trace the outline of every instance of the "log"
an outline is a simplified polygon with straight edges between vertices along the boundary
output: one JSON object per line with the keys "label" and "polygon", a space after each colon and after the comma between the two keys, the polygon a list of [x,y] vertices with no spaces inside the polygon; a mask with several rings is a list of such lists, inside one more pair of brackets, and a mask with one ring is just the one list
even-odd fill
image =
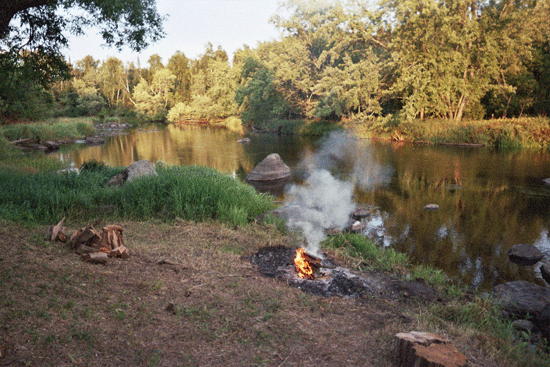
{"label": "log", "polygon": [[123,228],[118,225],[109,225],[104,227],[103,228],[103,232],[102,247],[106,248],[110,250],[117,248],[124,245],[123,234],[122,236]]}
{"label": "log", "polygon": [[66,228],[64,225],[65,217],[65,215],[58,224],[54,226],[49,226],[48,231],[47,238],[52,241],[54,241],[58,240],[62,242],[66,242],[68,238],[66,234],[65,235]]}
{"label": "log", "polygon": [[108,256],[107,253],[101,252],[96,252],[92,253],[86,253],[81,256],[81,258],[83,261],[92,263],[97,264],[106,264],[108,260]]}
{"label": "log", "polygon": [[110,251],[109,255],[113,257],[120,257],[125,258],[129,257],[129,252],[127,248],[123,245],[122,245],[120,246],[119,246]]}
{"label": "log", "polygon": [[412,331],[407,333],[400,333],[395,336],[395,341],[394,352],[396,360],[398,366],[403,367],[463,367],[467,365],[467,358],[448,342],[449,340],[439,335],[425,332]]}
{"label": "log", "polygon": [[98,220],[92,224],[85,227],[80,230],[75,232],[71,237],[69,242],[74,251],[78,246],[83,245],[91,247],[95,247],[99,248],[102,240],[101,235],[94,227],[102,220]]}
{"label": "log", "polygon": [[303,256],[305,260],[309,263],[312,268],[318,268],[321,266],[322,260],[322,259],[313,255],[304,252],[302,256]]}

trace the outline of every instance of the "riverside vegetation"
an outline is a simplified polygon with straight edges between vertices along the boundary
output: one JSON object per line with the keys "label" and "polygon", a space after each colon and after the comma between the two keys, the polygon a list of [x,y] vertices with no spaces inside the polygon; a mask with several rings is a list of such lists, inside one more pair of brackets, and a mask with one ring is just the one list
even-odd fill
{"label": "riverside vegetation", "polygon": [[[46,172],[26,173],[4,168],[0,169],[0,258],[3,265],[0,280],[4,295],[0,310],[2,360],[15,365],[103,364],[170,365],[200,365],[222,363],[226,365],[336,365],[349,364],[392,366],[392,336],[399,332],[416,329],[444,333],[469,358],[471,366],[502,365],[517,366],[550,365],[550,355],[545,341],[513,329],[509,320],[501,319],[498,307],[482,294],[471,294],[450,282],[440,270],[411,266],[406,255],[379,247],[362,235],[344,234],[329,238],[322,245],[329,256],[358,271],[383,273],[405,279],[423,278],[439,292],[440,301],[430,304],[405,298],[391,302],[375,299],[324,298],[307,294],[275,280],[262,277],[246,260],[249,255],[267,245],[293,246],[298,241],[279,219],[270,216],[259,225],[253,219],[275,206],[272,197],[258,194],[249,186],[209,168],[157,166],[158,176],[143,177],[117,188],[104,187],[105,181],[122,170],[90,161],[82,167],[80,175]],[[82,263],[65,245],[44,240],[46,225],[57,222],[61,216],[67,216],[69,226],[75,229],[98,218],[123,224],[132,256],[127,260],[114,261],[106,267]]]}

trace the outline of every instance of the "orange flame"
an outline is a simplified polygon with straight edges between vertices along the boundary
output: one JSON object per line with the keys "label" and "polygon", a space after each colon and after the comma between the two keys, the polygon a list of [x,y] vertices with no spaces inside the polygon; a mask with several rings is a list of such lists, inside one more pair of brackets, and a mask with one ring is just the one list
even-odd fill
{"label": "orange flame", "polygon": [[296,250],[296,256],[294,260],[294,261],[298,275],[301,278],[314,279],[313,270],[311,266],[304,256],[305,250],[304,248],[300,248]]}

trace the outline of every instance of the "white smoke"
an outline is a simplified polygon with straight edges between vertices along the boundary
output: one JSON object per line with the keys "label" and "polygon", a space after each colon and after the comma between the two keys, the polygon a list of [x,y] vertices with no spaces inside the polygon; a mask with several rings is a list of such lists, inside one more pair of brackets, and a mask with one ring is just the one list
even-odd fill
{"label": "white smoke", "polygon": [[[325,229],[331,229],[341,230],[349,224],[350,216],[356,206],[353,198],[355,187],[361,190],[369,190],[388,181],[391,175],[391,170],[382,167],[374,161],[371,151],[365,144],[358,144],[357,138],[345,133],[332,133],[323,143],[317,153],[309,157],[301,164],[306,166],[309,174],[302,185],[292,185],[287,191],[286,196],[285,215],[288,227],[293,230],[297,230],[303,234],[306,242],[306,252],[321,258],[320,243],[326,238]],[[334,178],[330,171],[338,171],[341,179]]]}
{"label": "white smoke", "polygon": [[306,251],[311,254],[320,257],[319,244],[326,238],[325,229],[332,228],[343,229],[348,222],[350,213],[356,208],[352,199],[353,193],[353,184],[335,179],[326,169],[313,170],[303,186],[294,185],[287,191],[287,202],[294,207],[294,215],[290,215],[287,220],[287,225],[292,229],[299,229],[304,236],[307,244]]}

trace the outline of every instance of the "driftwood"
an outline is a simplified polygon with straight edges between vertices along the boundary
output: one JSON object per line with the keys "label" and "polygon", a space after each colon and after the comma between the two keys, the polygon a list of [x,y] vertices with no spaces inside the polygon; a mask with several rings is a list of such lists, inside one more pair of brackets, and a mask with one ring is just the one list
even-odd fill
{"label": "driftwood", "polygon": [[449,340],[439,335],[423,332],[412,331],[407,333],[400,333],[395,336],[395,343],[394,352],[396,360],[398,366],[403,367],[463,367],[467,365],[467,358],[448,342]]}

